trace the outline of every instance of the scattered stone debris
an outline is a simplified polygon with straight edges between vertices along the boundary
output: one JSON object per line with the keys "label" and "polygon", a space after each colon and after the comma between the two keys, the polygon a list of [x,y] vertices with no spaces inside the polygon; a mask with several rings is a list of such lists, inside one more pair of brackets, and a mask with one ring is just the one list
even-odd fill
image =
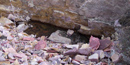
{"label": "scattered stone debris", "polygon": [[[26,25],[24,24],[23,23],[16,27],[14,24],[12,26],[12,21],[7,18],[0,17],[0,23],[3,25],[0,25],[0,64],[13,65],[51,65],[60,65],[65,64],[65,65],[69,64],[80,65],[109,65],[108,63],[118,62],[119,58],[121,57],[118,52],[111,52],[113,43],[110,39],[106,38],[100,40],[100,39],[93,36],[90,37],[90,40],[88,44],[87,43],[75,44],[71,44],[71,40],[65,37],[59,35],[59,30],[51,34],[49,38],[45,37],[47,36],[43,36],[36,38],[36,36],[34,35],[29,35],[22,31],[26,29]],[[74,31],[70,30],[68,30],[68,34],[71,35],[72,35]],[[109,49],[109,51],[106,51],[106,49]],[[107,61],[109,60],[107,59],[113,59],[111,60]]]}

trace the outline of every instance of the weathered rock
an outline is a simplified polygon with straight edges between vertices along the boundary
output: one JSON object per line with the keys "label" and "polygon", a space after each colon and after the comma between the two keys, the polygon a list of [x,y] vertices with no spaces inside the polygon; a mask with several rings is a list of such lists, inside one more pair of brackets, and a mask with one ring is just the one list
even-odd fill
{"label": "weathered rock", "polygon": [[66,45],[67,48],[72,48],[70,49],[74,48],[78,49],[79,47],[78,43],[77,45]]}
{"label": "weathered rock", "polygon": [[85,49],[90,47],[89,44],[85,43],[87,44],[83,44],[80,49]]}
{"label": "weathered rock", "polygon": [[87,58],[93,62],[98,62],[99,58],[98,54],[96,53],[93,54]]}
{"label": "weathered rock", "polygon": [[72,60],[72,63],[76,65],[79,65],[80,63],[78,61],[74,60]]}
{"label": "weathered rock", "polygon": [[0,23],[3,25],[5,25],[13,23],[12,21],[5,17],[1,17],[0,19]]}
{"label": "weathered rock", "polygon": [[75,60],[77,60],[81,62],[82,61],[83,61],[87,60],[87,56],[80,55],[76,55],[75,58]]}
{"label": "weathered rock", "polygon": [[111,58],[113,62],[118,62],[119,61],[121,56],[117,53],[113,53],[115,54],[112,54]]}
{"label": "weathered rock", "polygon": [[97,50],[99,48],[100,44],[99,39],[95,37],[91,36],[89,42],[90,47],[95,50]]}
{"label": "weathered rock", "polygon": [[112,41],[107,38],[106,39],[100,40],[100,44],[99,49],[103,50],[110,46],[112,43]]}
{"label": "weathered rock", "polygon": [[88,55],[92,52],[92,48],[90,46],[89,48],[83,49],[79,49],[78,52],[79,54],[84,55]]}
{"label": "weathered rock", "polygon": [[[111,1],[103,0],[85,0],[79,1],[81,0],[58,0],[54,1],[50,0],[46,0],[42,1],[42,0],[37,1],[31,0],[33,1],[23,0],[25,1],[21,0],[14,1],[10,0],[1,0],[0,3],[1,3],[0,8],[0,12],[1,12],[3,16],[9,16],[7,15],[13,12],[14,17],[15,16],[19,16],[18,18],[25,21],[25,20],[29,20],[30,17],[33,20],[37,20],[46,23],[52,24],[56,26],[63,27],[63,28],[76,29],[80,32],[87,35],[94,35],[101,36],[102,34],[106,36],[110,36],[114,31],[112,27],[105,24],[107,26],[101,26],[101,30],[100,28],[92,28],[90,26],[90,30],[79,29],[82,27],[82,25],[88,28],[90,23],[87,22],[87,19],[95,19],[95,18],[102,21],[106,21],[104,22],[106,23],[110,23],[111,20],[112,22],[122,17],[126,11],[127,11],[130,6],[129,4],[130,2],[129,0],[109,0]],[[103,24],[99,22],[98,22],[98,24]],[[109,22],[105,22],[107,21],[109,21]],[[100,27],[100,25],[98,26]],[[93,25],[92,27],[94,27]]]}
{"label": "weathered rock", "polygon": [[71,49],[73,50],[69,50],[64,53],[64,55],[74,55],[78,54],[78,50],[76,49]]}
{"label": "weathered rock", "polygon": [[68,34],[69,36],[73,34],[75,32],[72,30],[68,30],[67,32],[67,36]]}
{"label": "weathered rock", "polygon": [[57,31],[53,33],[52,33],[48,39],[54,42],[65,43],[69,43],[67,44],[71,43],[71,40],[69,38],[63,37],[59,35],[59,30]]}
{"label": "weathered rock", "polygon": [[20,24],[19,26],[18,24],[17,31],[18,32],[22,32],[28,28],[28,26],[24,24]]}
{"label": "weathered rock", "polygon": [[97,53],[100,58],[101,59],[105,57],[104,51],[102,50],[97,50],[93,53]]}

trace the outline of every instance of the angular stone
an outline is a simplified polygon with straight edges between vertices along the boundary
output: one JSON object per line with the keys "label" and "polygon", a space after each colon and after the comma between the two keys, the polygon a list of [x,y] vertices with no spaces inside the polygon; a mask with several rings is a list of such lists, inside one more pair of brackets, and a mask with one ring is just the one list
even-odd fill
{"label": "angular stone", "polygon": [[76,55],[78,53],[77,49],[71,49],[73,50],[69,50],[64,53],[64,55]]}
{"label": "angular stone", "polygon": [[54,42],[63,43],[67,43],[67,44],[71,43],[71,40],[65,37],[63,37],[59,35],[59,30],[55,31],[57,32],[52,33],[48,39]]}
{"label": "angular stone", "polygon": [[98,62],[99,58],[99,55],[96,53],[93,54],[87,58],[93,62]]}
{"label": "angular stone", "polygon": [[19,26],[18,24],[17,31],[18,32],[22,32],[28,28],[28,26],[24,24],[20,24]]}
{"label": "angular stone", "polygon": [[69,36],[73,34],[75,32],[72,30],[68,30],[67,32],[67,36],[68,34]]}
{"label": "angular stone", "polygon": [[97,50],[99,48],[100,44],[99,39],[95,37],[91,36],[89,42],[90,47],[92,47],[92,49]]}
{"label": "angular stone", "polygon": [[89,44],[85,43],[87,44],[83,44],[80,49],[82,49],[89,48]]}
{"label": "angular stone", "polygon": [[79,65],[80,63],[78,61],[74,60],[72,60],[72,63],[76,65]]}
{"label": "angular stone", "polygon": [[102,50],[97,50],[93,53],[97,53],[100,58],[101,59],[105,57],[104,51]]}
{"label": "angular stone", "polygon": [[84,55],[88,55],[92,52],[92,48],[91,47],[89,48],[83,49],[79,49],[78,52],[79,54]]}
{"label": "angular stone", "polygon": [[14,57],[12,53],[9,53],[8,56],[10,59],[14,59]]}
{"label": "angular stone", "polygon": [[1,17],[0,19],[0,23],[3,25],[14,23],[12,21],[5,17]]}
{"label": "angular stone", "polygon": [[112,54],[111,58],[113,62],[118,62],[120,59],[120,55],[117,53],[113,53],[115,54]]}
{"label": "angular stone", "polygon": [[87,56],[81,55],[76,55],[75,58],[75,60],[79,61],[83,61],[87,60]]}
{"label": "angular stone", "polygon": [[78,43],[77,45],[66,45],[67,48],[72,48],[70,49],[74,48],[78,49],[79,47]]}
{"label": "angular stone", "polygon": [[107,38],[106,39],[100,40],[100,44],[99,49],[103,50],[110,46],[112,43],[112,41]]}

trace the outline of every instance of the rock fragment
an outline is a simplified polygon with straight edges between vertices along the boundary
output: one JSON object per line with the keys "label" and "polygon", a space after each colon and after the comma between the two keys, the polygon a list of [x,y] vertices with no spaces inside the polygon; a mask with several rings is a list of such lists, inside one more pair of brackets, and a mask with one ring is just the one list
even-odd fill
{"label": "rock fragment", "polygon": [[79,45],[77,44],[75,45],[66,45],[67,48],[72,48],[70,49],[74,48],[78,49],[79,47]]}
{"label": "rock fragment", "polygon": [[83,61],[87,60],[87,56],[81,55],[76,55],[75,58],[75,60],[77,60],[81,62],[82,61]]}
{"label": "rock fragment", "polygon": [[112,41],[107,38],[100,40],[100,44],[99,49],[103,50],[110,46],[112,43]]}
{"label": "rock fragment", "polygon": [[93,62],[98,62],[99,58],[99,55],[96,53],[93,54],[87,58]]}
{"label": "rock fragment", "polygon": [[80,49],[85,49],[90,47],[89,44],[85,43],[87,44],[83,44]]}
{"label": "rock fragment", "polygon": [[100,58],[101,59],[105,57],[104,51],[102,50],[98,50],[93,53],[97,53]]}
{"label": "rock fragment", "polygon": [[40,50],[45,48],[46,46],[46,41],[42,40],[41,40],[36,44],[35,48],[36,50]]}
{"label": "rock fragment", "polygon": [[115,52],[116,53],[112,54],[111,58],[113,62],[118,62],[121,56],[117,53]]}
{"label": "rock fragment", "polygon": [[74,32],[74,31],[69,29],[67,32],[67,35],[71,36]]}
{"label": "rock fragment", "polygon": [[71,44],[71,40],[65,37],[60,36],[59,33],[61,31],[57,30],[56,32],[52,33],[48,39],[54,42],[65,43],[69,44],[70,42]]}
{"label": "rock fragment", "polygon": [[64,53],[64,55],[76,55],[78,53],[77,49],[71,49],[73,50],[69,50]]}
{"label": "rock fragment", "polygon": [[89,48],[83,49],[79,49],[78,52],[79,54],[84,55],[88,55],[92,52],[92,48],[91,47]]}
{"label": "rock fragment", "polygon": [[1,17],[0,19],[0,23],[3,25],[7,25],[13,23],[12,21],[5,17]]}
{"label": "rock fragment", "polygon": [[89,42],[90,47],[92,47],[92,49],[97,50],[99,48],[100,44],[99,39],[95,37],[91,36]]}
{"label": "rock fragment", "polygon": [[17,32],[22,32],[28,28],[28,26],[24,24],[21,24],[17,26]]}

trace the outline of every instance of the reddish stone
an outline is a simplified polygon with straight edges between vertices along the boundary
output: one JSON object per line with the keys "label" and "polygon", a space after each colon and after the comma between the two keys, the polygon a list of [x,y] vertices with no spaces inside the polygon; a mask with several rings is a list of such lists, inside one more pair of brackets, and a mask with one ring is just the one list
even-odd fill
{"label": "reddish stone", "polygon": [[98,38],[91,36],[89,42],[91,48],[92,46],[92,49],[97,50],[99,47],[100,43]]}
{"label": "reddish stone", "polygon": [[35,45],[35,49],[38,50],[44,49],[46,46],[46,41],[42,40],[41,39],[38,43],[38,44]]}

